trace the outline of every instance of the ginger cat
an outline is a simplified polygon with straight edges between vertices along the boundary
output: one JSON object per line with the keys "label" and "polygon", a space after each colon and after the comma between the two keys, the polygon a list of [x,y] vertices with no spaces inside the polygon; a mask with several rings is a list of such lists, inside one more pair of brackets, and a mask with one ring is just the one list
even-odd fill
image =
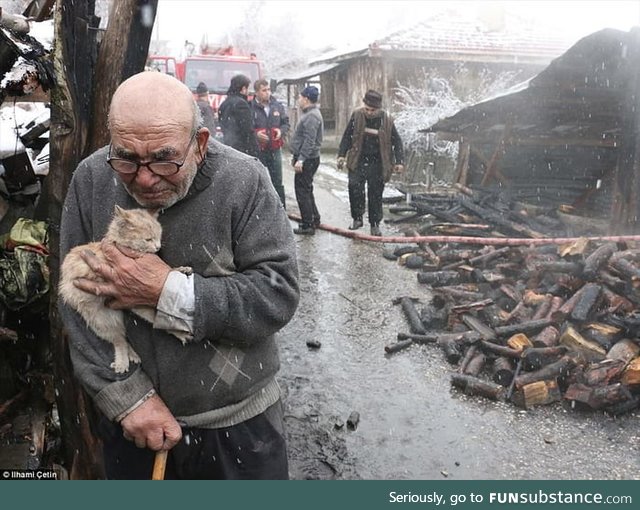
{"label": "ginger cat", "polygon": [[[85,278],[97,281],[102,281],[79,256],[85,250],[91,250],[100,260],[105,261],[100,242],[92,242],[72,248],[62,262],[59,291],[63,301],[79,313],[97,336],[113,344],[115,352],[115,359],[111,366],[117,374],[129,371],[129,362],[141,363],[138,355],[127,341],[123,311],[111,309],[105,306],[103,297],[86,292],[75,287],[72,282],[78,278]],[[160,249],[161,243],[162,228],[157,218],[158,214],[145,209],[125,210],[116,205],[113,219],[108,228],[105,239],[139,252],[155,253]],[[148,320],[153,321],[155,309],[136,308],[132,311]]]}

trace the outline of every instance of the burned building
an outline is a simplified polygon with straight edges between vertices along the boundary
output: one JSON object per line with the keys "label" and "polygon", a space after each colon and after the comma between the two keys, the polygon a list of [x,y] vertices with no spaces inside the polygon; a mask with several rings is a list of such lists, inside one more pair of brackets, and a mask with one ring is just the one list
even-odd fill
{"label": "burned building", "polygon": [[581,39],[536,76],[507,93],[466,108],[422,131],[437,133],[438,138],[459,141],[459,154],[454,178],[457,183],[467,186],[497,188],[519,200],[545,208],[556,209],[604,220],[610,233],[633,233],[637,232],[639,175],[637,151],[639,147],[638,64],[640,57],[640,28],[627,32],[611,29],[604,29]]}

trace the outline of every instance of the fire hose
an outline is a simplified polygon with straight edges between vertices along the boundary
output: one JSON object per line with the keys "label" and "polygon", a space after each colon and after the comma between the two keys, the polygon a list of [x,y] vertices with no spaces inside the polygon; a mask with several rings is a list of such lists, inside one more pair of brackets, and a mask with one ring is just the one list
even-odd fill
{"label": "fire hose", "polygon": [[[595,236],[545,238],[507,238],[485,237],[453,236],[440,235],[436,236],[375,236],[322,223],[316,228],[354,239],[380,243],[396,243],[401,244],[438,242],[439,243],[450,243],[516,246],[531,245],[567,244],[583,240],[602,242],[615,242],[640,241],[640,235]],[[301,221],[300,216],[289,212],[288,217],[295,221]]]}

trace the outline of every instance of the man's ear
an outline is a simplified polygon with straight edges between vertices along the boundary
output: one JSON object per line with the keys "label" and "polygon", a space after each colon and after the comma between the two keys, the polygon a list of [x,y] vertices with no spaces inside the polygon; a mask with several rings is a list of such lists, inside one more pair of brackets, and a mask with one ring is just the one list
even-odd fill
{"label": "man's ear", "polygon": [[204,127],[201,127],[196,135],[197,142],[200,154],[203,158],[206,153],[209,138],[211,134],[208,128]]}

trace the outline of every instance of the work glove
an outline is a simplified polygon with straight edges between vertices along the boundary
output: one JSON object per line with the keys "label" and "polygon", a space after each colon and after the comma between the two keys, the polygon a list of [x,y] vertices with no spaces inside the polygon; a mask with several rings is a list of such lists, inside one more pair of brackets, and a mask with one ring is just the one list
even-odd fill
{"label": "work glove", "polygon": [[338,157],[337,162],[337,167],[340,171],[341,170],[344,168],[346,160],[344,157]]}

